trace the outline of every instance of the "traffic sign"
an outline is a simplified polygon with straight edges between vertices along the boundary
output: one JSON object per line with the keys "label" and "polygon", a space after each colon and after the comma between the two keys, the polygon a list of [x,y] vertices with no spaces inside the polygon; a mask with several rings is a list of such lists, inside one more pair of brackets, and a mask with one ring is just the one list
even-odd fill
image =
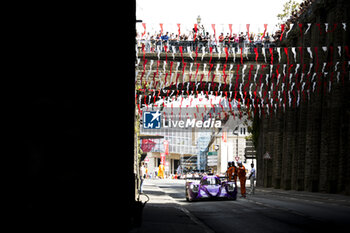
{"label": "traffic sign", "polygon": [[271,157],[269,153],[267,152],[263,155],[263,159],[271,159]]}

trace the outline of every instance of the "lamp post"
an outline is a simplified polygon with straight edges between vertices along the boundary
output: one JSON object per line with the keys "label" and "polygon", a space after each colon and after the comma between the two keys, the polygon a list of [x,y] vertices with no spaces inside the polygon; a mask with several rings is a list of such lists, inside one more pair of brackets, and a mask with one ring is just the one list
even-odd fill
{"label": "lamp post", "polygon": [[198,14],[197,20],[198,26],[200,24],[201,20],[200,14],[199,16]]}
{"label": "lamp post", "polygon": [[197,21],[198,29],[199,33],[203,33],[203,27],[200,26],[201,20],[200,14],[199,16],[198,14]]}
{"label": "lamp post", "polygon": [[[233,134],[234,135],[236,135],[237,136],[236,141],[236,157],[238,157],[238,126],[234,129]],[[236,161],[237,163],[237,158]]]}

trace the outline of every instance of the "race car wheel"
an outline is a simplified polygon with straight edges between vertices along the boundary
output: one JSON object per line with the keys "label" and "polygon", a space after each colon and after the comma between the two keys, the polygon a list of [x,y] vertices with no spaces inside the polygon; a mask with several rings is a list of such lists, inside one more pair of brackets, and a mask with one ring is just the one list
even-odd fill
{"label": "race car wheel", "polygon": [[192,201],[192,197],[191,199],[188,189],[186,189],[186,201],[191,202]]}

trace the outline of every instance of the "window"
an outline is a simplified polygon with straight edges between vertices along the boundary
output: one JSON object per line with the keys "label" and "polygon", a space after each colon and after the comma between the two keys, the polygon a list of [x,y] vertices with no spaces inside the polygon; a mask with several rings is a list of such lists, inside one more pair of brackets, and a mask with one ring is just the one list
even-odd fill
{"label": "window", "polygon": [[240,133],[241,135],[245,135],[246,133],[246,128],[245,127],[241,127],[240,129]]}

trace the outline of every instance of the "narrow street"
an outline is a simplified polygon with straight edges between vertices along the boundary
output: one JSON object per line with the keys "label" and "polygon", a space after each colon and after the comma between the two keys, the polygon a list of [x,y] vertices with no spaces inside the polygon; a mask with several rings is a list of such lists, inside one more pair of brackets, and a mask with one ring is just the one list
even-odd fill
{"label": "narrow street", "polygon": [[[327,230],[335,230],[350,226],[350,197],[336,194],[330,194],[290,191],[266,188],[256,188],[255,195],[247,195],[247,199],[238,197],[236,201],[205,201],[187,202],[185,198],[185,180],[153,180],[147,179],[144,183],[144,193],[151,199],[145,206],[143,213],[143,223],[141,228],[135,229],[131,232],[189,232],[193,233],[198,232],[272,232],[319,232]],[[145,201],[147,196],[142,195],[140,200]],[[250,192],[249,187],[246,192]]]}

